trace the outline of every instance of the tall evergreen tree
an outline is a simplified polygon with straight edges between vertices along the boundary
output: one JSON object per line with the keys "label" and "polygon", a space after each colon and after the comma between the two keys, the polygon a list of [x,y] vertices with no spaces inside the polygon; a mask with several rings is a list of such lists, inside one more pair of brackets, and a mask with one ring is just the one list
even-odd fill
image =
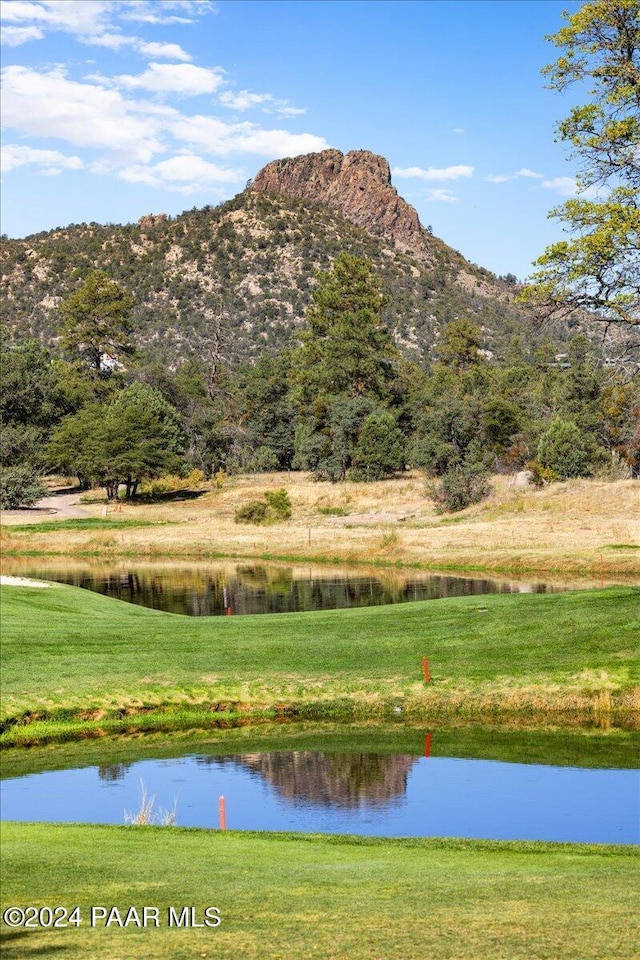
{"label": "tall evergreen tree", "polygon": [[100,371],[104,353],[116,358],[132,356],[134,352],[130,314],[135,302],[133,297],[102,271],[95,270],[88,274],[83,285],[72,293],[60,307],[62,340],[64,346],[73,356],[82,358],[96,371]]}
{"label": "tall evergreen tree", "polygon": [[294,357],[294,367],[297,371],[297,381],[307,399],[318,394],[355,397],[366,396],[381,400],[389,397],[389,385],[395,376],[394,364],[400,358],[390,333],[382,323],[382,313],[386,300],[371,262],[342,252],[329,271],[322,275],[306,315],[307,328],[302,335],[302,345]]}
{"label": "tall evergreen tree", "polygon": [[[382,320],[382,313],[386,300],[370,262],[342,252],[328,272],[322,275],[306,317],[307,323],[300,348],[293,355],[293,399],[298,409],[298,425],[295,442],[296,454],[294,465],[313,470],[319,476],[334,480],[343,479],[352,468],[362,426],[370,415],[383,415],[393,397],[393,385],[398,376],[399,354]],[[391,473],[389,457],[378,470],[369,465],[368,476]]]}

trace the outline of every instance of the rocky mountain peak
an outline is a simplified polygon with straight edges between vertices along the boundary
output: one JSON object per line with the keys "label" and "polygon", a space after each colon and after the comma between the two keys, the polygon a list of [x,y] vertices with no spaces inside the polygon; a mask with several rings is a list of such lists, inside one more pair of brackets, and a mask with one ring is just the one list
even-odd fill
{"label": "rocky mountain peak", "polygon": [[367,150],[350,151],[346,154],[334,149],[274,161],[260,170],[250,187],[251,191],[283,195],[322,203],[359,227],[387,238],[400,250],[410,254],[420,260],[429,260],[429,237],[424,229],[414,208],[399,196],[392,184],[388,160]]}

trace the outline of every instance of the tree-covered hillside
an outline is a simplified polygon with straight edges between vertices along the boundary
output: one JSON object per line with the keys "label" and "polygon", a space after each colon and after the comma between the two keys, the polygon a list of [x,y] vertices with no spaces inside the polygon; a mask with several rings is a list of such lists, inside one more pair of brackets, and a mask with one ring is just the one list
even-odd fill
{"label": "tree-covered hillside", "polygon": [[[379,479],[412,467],[423,468],[432,481],[431,494],[444,509],[457,509],[486,495],[489,472],[528,469],[537,482],[607,471],[637,475],[640,470],[640,404],[626,364],[608,364],[601,341],[583,318],[543,325],[516,300],[517,283],[472,265],[421,226],[415,213],[384,178],[371,184],[367,228],[355,225],[350,182],[344,185],[340,212],[307,197],[274,194],[251,187],[224,205],[188,211],[177,217],[145,215],[136,225],[74,225],[3,244],[2,432],[0,500],[5,507],[33,501],[42,493],[41,476],[50,470],[77,477],[82,486],[101,485],[114,498],[123,487],[129,497],[163,474],[212,476],[216,471],[309,469],[320,479]],[[378,169],[380,159],[364,153],[357,161]],[[391,206],[378,212],[377,189]],[[407,223],[412,231],[410,249],[403,238]],[[308,189],[294,168],[296,189]],[[406,222],[388,217],[398,210]]]}
{"label": "tree-covered hillside", "polygon": [[59,308],[60,336],[49,350],[36,340],[2,345],[0,504],[6,508],[33,502],[43,493],[39,478],[48,470],[76,477],[82,486],[103,486],[110,498],[135,496],[144,483],[172,473],[179,489],[189,471],[197,470],[200,479],[220,471],[307,469],[319,479],[379,480],[410,467],[422,467],[431,479],[431,494],[442,509],[457,510],[486,496],[490,472],[528,469],[530,481],[542,483],[579,475],[637,476],[640,471],[640,406],[634,381],[603,364],[584,335],[573,336],[560,362],[551,341],[533,344],[513,335],[500,358],[485,347],[486,333],[468,314],[454,318],[444,328],[438,344],[438,359],[428,365],[404,358],[383,321],[388,299],[372,262],[342,251],[319,277],[295,347],[263,351],[253,363],[225,360],[217,349],[226,329],[210,340],[213,350],[169,365],[130,341],[133,298],[103,271],[91,271]]}
{"label": "tree-covered hillside", "polygon": [[[271,196],[247,190],[223,205],[190,210],[173,219],[162,215],[142,217],[138,224],[121,225],[75,224],[19,240],[4,240],[1,263],[5,322],[13,343],[34,336],[49,345],[59,333],[59,308],[92,269],[102,270],[136,297],[132,320],[135,341],[150,354],[173,367],[185,358],[209,353],[213,339],[227,360],[256,359],[265,348],[278,350],[293,343],[318,277],[342,251],[371,260],[387,299],[383,318],[403,353],[416,361],[428,361],[446,324],[460,315],[471,316],[484,330],[485,348],[501,353],[516,329],[529,340],[537,334],[524,310],[514,304],[513,277],[503,282],[487,271],[473,266],[435,237],[430,238],[431,261],[421,263],[396,248],[391,240],[366,232],[318,203],[281,196]],[[565,335],[558,327],[553,336],[560,343]]]}

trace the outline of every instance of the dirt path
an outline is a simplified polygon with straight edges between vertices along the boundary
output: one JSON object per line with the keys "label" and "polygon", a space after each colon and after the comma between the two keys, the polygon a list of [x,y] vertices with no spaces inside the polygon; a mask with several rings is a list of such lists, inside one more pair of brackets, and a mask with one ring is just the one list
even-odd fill
{"label": "dirt path", "polygon": [[31,508],[27,508],[2,512],[2,523],[8,525],[40,522],[47,519],[71,519],[87,517],[92,515],[88,510],[80,506],[80,492],[54,492],[39,501]]}

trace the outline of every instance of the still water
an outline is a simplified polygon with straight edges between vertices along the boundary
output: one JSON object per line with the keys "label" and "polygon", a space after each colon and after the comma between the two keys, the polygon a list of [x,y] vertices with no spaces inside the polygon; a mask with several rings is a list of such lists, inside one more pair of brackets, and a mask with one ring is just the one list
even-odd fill
{"label": "still water", "polygon": [[503,581],[491,579],[363,570],[329,571],[325,568],[285,567],[259,563],[215,564],[191,566],[175,565],[125,564],[95,567],[24,565],[14,571],[23,576],[54,580],[85,588],[122,600],[168,612],[196,616],[300,612],[358,607],[472,595],[519,592],[536,593],[554,592],[569,588],[564,584],[524,581]]}
{"label": "still water", "polygon": [[218,827],[218,797],[225,796],[229,829],[281,830],[395,837],[426,837],[433,836],[631,844],[640,842],[640,770],[596,769],[443,757],[295,750],[225,755],[195,755],[45,772],[2,781],[2,818],[11,820],[106,823],[123,824],[126,811],[135,812],[140,807],[141,783],[156,801],[156,810],[175,808],[178,826]]}

